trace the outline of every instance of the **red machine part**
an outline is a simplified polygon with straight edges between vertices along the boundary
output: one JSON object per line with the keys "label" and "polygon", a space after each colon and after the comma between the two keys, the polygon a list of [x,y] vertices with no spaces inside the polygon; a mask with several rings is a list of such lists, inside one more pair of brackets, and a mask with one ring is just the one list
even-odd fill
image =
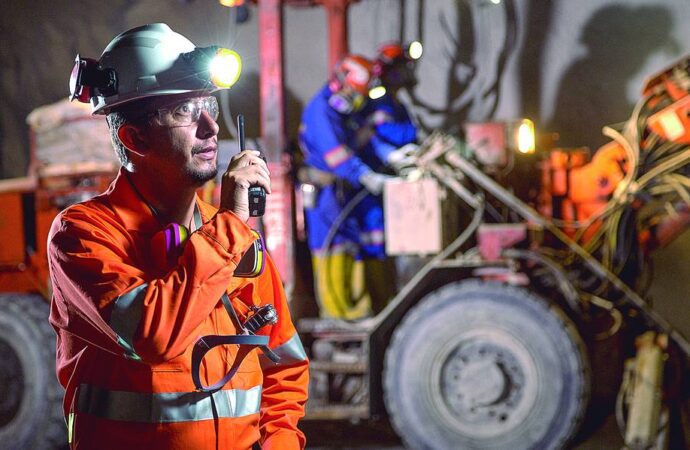
{"label": "red machine part", "polygon": [[506,150],[506,139],[505,124],[501,122],[488,123],[468,123],[464,125],[465,136],[468,147],[472,148],[474,155],[477,160],[486,170],[490,172],[505,168],[509,163],[510,156]]}
{"label": "red machine part", "polygon": [[[611,142],[599,149],[592,160],[588,162],[588,152],[586,148],[579,148],[570,150],[554,149],[542,166],[542,189],[546,194],[542,195],[540,209],[543,214],[563,220],[566,224],[563,228],[566,233],[572,237],[577,233],[577,223],[581,224],[604,209],[618,185],[623,179],[629,167],[625,151],[617,142]],[[586,242],[598,228],[599,224],[595,221],[582,235],[582,242]],[[570,222],[574,226],[567,226]]]}
{"label": "red machine part", "polygon": [[0,193],[0,204],[4,205],[0,221],[0,234],[13,237],[5,240],[0,250],[0,293],[7,292],[41,293],[47,300],[49,296],[47,255],[47,237],[53,220],[60,210],[72,202],[82,200],[105,190],[114,176],[111,172],[100,174],[80,174],[73,177],[61,176],[50,180],[44,179],[41,186],[22,189],[19,184],[14,188],[8,185],[3,187]]}
{"label": "red machine part", "polygon": [[527,228],[525,224],[483,224],[478,227],[477,235],[479,252],[484,259],[489,261],[498,260],[501,256],[501,252],[505,249],[512,247],[526,238],[527,234]]}
{"label": "red machine part", "polygon": [[285,118],[283,73],[282,0],[260,0],[258,4],[259,13],[260,75],[260,108],[261,132],[266,151],[267,160],[272,179],[272,194],[267,204],[263,222],[267,245],[282,278],[288,296],[294,284],[293,254],[294,244],[291,237],[293,211],[292,204],[292,185],[289,175],[290,163],[284,152],[286,139],[285,134]]}
{"label": "red machine part", "polygon": [[[25,223],[30,203],[35,198],[31,191],[23,189],[10,189],[10,185],[0,193],[0,202],[3,206],[3,211],[0,217],[0,234],[9,238],[4,240],[0,250],[0,293],[7,292],[38,292],[47,298],[48,288],[48,269],[45,257],[45,243],[50,224],[57,211],[36,211],[35,223],[36,227],[36,235],[33,239],[26,233],[34,230],[26,230]],[[37,248],[27,253],[28,243],[30,239],[35,241]],[[34,223],[34,219],[30,218],[28,223]]]}
{"label": "red machine part", "polygon": [[348,36],[347,21],[347,10],[350,4],[357,0],[320,0],[319,3],[326,9],[328,17],[329,41],[329,60],[328,58],[329,69],[335,66],[336,62],[346,54],[348,53],[347,36]]}
{"label": "red machine part", "polygon": [[657,74],[648,79],[642,92],[646,96],[662,91],[668,94],[671,99],[676,101],[688,95],[690,91],[690,56],[687,56],[672,64]]}

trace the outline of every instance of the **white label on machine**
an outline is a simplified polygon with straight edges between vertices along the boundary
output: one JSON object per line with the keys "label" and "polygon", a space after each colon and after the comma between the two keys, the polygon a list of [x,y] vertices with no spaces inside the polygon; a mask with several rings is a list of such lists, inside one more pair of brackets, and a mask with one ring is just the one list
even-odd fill
{"label": "white label on machine", "polygon": [[423,179],[415,181],[393,180],[386,183],[384,189],[384,210],[386,251],[387,255],[423,255],[437,253],[442,249],[441,216],[441,205],[439,187],[435,179]]}

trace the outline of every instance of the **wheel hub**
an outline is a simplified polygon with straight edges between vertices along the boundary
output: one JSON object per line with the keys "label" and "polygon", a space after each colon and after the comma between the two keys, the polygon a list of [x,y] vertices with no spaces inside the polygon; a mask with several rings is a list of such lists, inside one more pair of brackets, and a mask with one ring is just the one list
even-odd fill
{"label": "wheel hub", "polygon": [[479,425],[497,425],[507,422],[523,397],[523,388],[525,384],[525,374],[517,359],[510,351],[499,344],[481,339],[472,339],[461,343],[448,357],[441,372],[441,389],[446,406],[463,422]]}
{"label": "wheel hub", "polygon": [[473,361],[468,364],[462,370],[462,376],[458,377],[456,390],[458,394],[458,398],[464,402],[464,407],[468,409],[479,406],[487,406],[495,403],[501,398],[502,394],[506,387],[506,378],[500,368],[495,361]]}

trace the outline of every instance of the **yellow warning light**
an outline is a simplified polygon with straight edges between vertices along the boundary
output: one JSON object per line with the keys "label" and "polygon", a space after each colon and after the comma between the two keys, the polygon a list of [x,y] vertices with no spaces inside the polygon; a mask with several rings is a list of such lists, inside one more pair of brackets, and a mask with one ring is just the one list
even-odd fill
{"label": "yellow warning light", "polygon": [[535,136],[534,125],[532,121],[528,119],[524,119],[519,122],[516,135],[517,141],[517,146],[516,148],[519,153],[526,154],[531,154],[535,152]]}

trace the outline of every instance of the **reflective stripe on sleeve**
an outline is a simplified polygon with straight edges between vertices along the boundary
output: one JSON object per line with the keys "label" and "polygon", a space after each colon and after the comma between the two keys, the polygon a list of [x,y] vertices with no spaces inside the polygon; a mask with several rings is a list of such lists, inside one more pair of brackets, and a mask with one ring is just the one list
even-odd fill
{"label": "reflective stripe on sleeve", "polygon": [[287,342],[271,350],[280,357],[279,363],[274,363],[262,353],[259,358],[262,369],[278,365],[288,365],[303,361],[307,359],[307,356],[297,332]]}
{"label": "reflective stripe on sleeve", "polygon": [[217,391],[213,393],[194,392],[147,393],[110,390],[82,383],[79,388],[76,411],[105,419],[120,421],[146,423],[165,423],[188,422],[214,419],[214,402],[219,418],[235,418],[258,413],[260,409],[262,386],[256,386],[247,390],[235,389]]}
{"label": "reflective stripe on sleeve", "polygon": [[139,325],[141,319],[144,297],[148,284],[143,284],[120,296],[115,300],[110,320],[110,325],[113,330],[119,337],[118,342],[127,352],[127,356],[133,359],[140,359],[134,351],[133,344],[134,336]]}
{"label": "reflective stripe on sleeve", "polygon": [[352,155],[350,149],[343,145],[339,145],[330,150],[324,154],[324,159],[326,163],[332,170],[347,160],[351,158]]}

